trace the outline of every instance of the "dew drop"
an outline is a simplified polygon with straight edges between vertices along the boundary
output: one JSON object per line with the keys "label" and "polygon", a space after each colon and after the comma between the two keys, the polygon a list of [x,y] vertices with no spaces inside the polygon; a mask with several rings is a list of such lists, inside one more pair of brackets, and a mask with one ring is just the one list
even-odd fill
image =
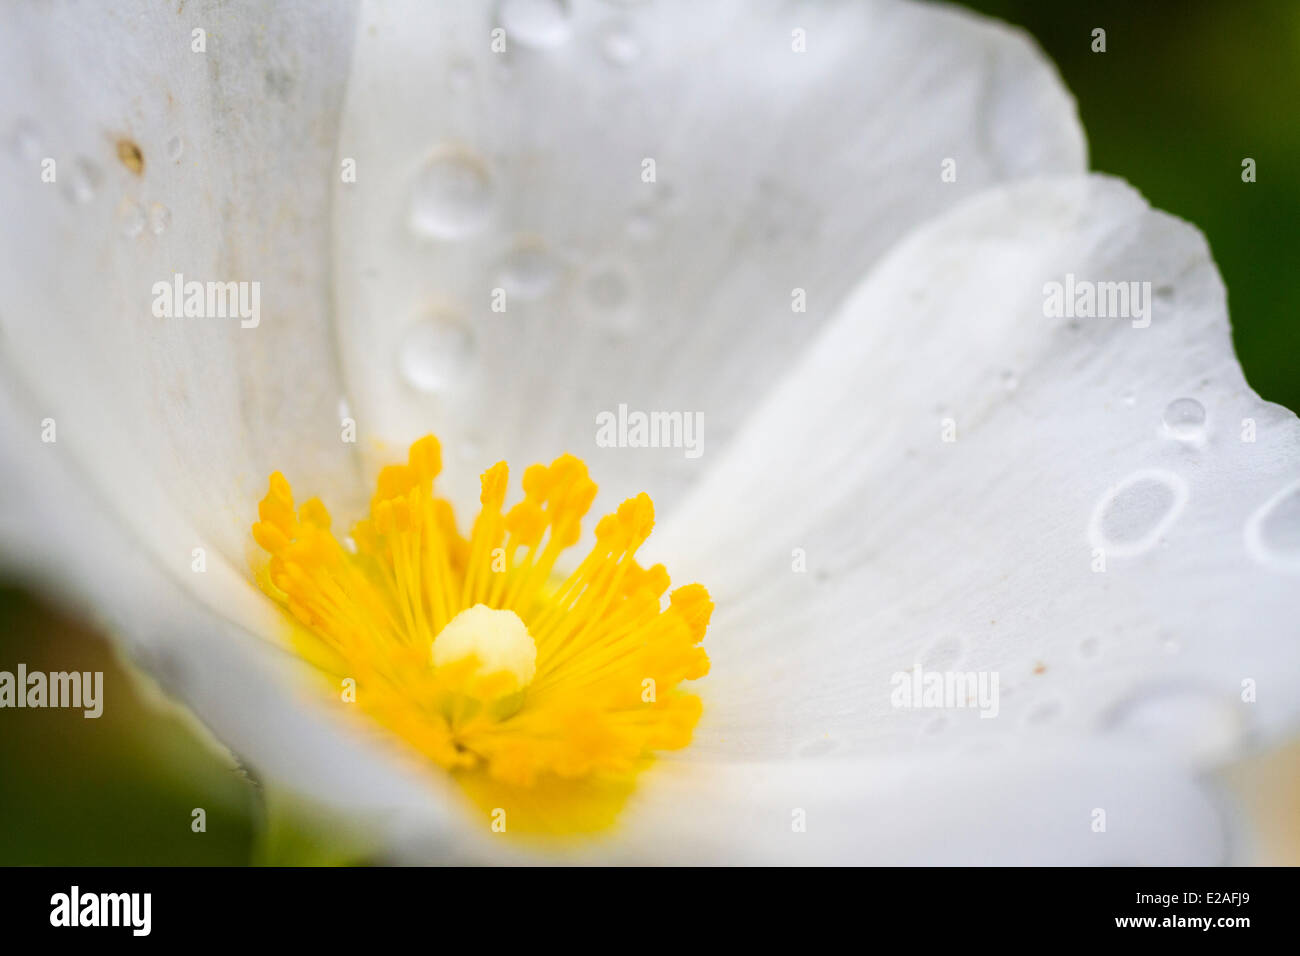
{"label": "dew drop", "polygon": [[659,231],[659,222],[655,213],[650,207],[639,207],[632,210],[627,223],[627,233],[630,239],[641,241],[646,241],[655,238]]}
{"label": "dew drop", "polygon": [[1080,656],[1086,659],[1092,659],[1097,657],[1100,653],[1100,643],[1097,638],[1089,637],[1080,642],[1079,649]]}
{"label": "dew drop", "polygon": [[1125,406],[1132,408],[1136,406],[1136,394],[1131,388],[1122,393],[1121,398]]}
{"label": "dew drop", "polygon": [[448,150],[434,154],[418,175],[414,187],[410,218],[410,226],[417,235],[437,239],[457,239],[473,234],[485,225],[491,208],[492,190],[491,179],[483,162],[473,155],[459,150]]}
{"label": "dew drop", "polygon": [[80,157],[73,162],[69,174],[64,181],[64,195],[72,201],[83,204],[91,202],[95,196],[102,178],[101,172],[97,166],[87,159]]}
{"label": "dew drop", "polygon": [[1005,370],[1001,375],[1001,382],[1004,389],[1008,392],[1013,392],[1018,388],[1019,382],[1015,372],[1010,370]]}
{"label": "dew drop", "polygon": [[1246,544],[1249,552],[1260,563],[1283,571],[1300,572],[1300,480],[1285,487],[1266,501],[1248,519],[1245,531]]}
{"label": "dew drop", "polygon": [[128,197],[124,197],[118,205],[117,210],[117,218],[121,234],[127,238],[133,238],[140,235],[145,228],[146,220],[146,215],[139,203]]}
{"label": "dew drop", "polygon": [[449,67],[447,77],[448,86],[453,92],[460,93],[465,91],[470,86],[473,75],[473,66],[469,62],[461,60],[454,63]]}
{"label": "dew drop", "polygon": [[155,202],[149,206],[148,221],[151,232],[155,235],[161,235],[169,226],[171,222],[171,211],[161,203]]}
{"label": "dew drop", "polygon": [[496,18],[509,37],[528,47],[541,48],[555,47],[564,42],[569,36],[571,28],[568,0],[501,0]]}
{"label": "dew drop", "polygon": [[1094,508],[1087,533],[1093,547],[1103,549],[1108,555],[1120,557],[1136,555],[1158,545],[1162,536],[1178,518],[1190,494],[1184,480],[1172,472],[1154,469],[1136,472],[1108,490]]}
{"label": "dew drop", "polygon": [[184,146],[182,138],[178,135],[173,135],[166,143],[164,148],[167,157],[174,162],[179,161],[184,152]]}
{"label": "dew drop", "polygon": [[546,295],[554,285],[560,271],[560,265],[555,256],[541,244],[528,242],[519,244],[507,254],[500,266],[499,281],[509,294],[525,300],[536,300]]}
{"label": "dew drop", "polygon": [[602,54],[611,63],[617,66],[629,66],[641,57],[640,41],[627,24],[615,23],[605,28],[599,42]]}
{"label": "dew drop", "polygon": [[1234,706],[1232,696],[1220,697],[1195,688],[1148,688],[1132,696],[1114,709],[1105,722],[1109,730],[1159,745],[1162,750],[1195,760],[1215,760],[1230,754],[1241,740],[1244,730],[1244,722]]}
{"label": "dew drop", "polygon": [[409,385],[420,392],[431,393],[444,389],[461,378],[466,370],[474,348],[473,337],[467,325],[456,316],[441,312],[427,316],[412,323],[402,335],[398,350],[399,372]]}
{"label": "dew drop", "polygon": [[16,156],[27,161],[34,161],[40,158],[42,149],[37,126],[30,120],[20,120],[14,128],[12,136],[12,144]]}
{"label": "dew drop", "polygon": [[1199,441],[1204,437],[1207,414],[1204,406],[1197,399],[1181,398],[1173,401],[1164,409],[1162,419],[1165,431],[1169,436],[1182,441]]}
{"label": "dew drop", "polygon": [[615,333],[624,334],[633,330],[635,323],[633,286],[631,276],[620,265],[608,264],[599,266],[592,270],[582,283],[582,295],[588,312],[592,318]]}

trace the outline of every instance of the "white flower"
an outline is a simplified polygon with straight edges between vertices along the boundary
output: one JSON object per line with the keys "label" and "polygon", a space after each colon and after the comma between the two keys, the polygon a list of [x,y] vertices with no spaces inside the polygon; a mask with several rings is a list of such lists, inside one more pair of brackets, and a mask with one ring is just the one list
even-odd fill
{"label": "white flower", "polygon": [[[439,480],[463,517],[485,466],[580,454],[601,486],[598,514],[643,489],[659,503],[660,527],[648,546],[680,582],[703,581],[716,600],[696,741],[643,774],[615,832],[565,849],[579,858],[695,861],[1050,862],[1211,863],[1233,858],[1233,821],[1203,784],[1202,770],[1295,720],[1300,433],[1295,416],[1252,393],[1232,353],[1223,289],[1202,236],[1112,179],[1087,175],[1083,137],[1060,81],[1024,36],[951,9],[898,3],[613,5],[515,0],[505,3],[315,5],[191,2],[176,12],[146,4],[18,6],[1,38],[0,134],[10,139],[0,183],[0,344],[7,556],[93,609],[139,660],[260,775],[375,827],[393,859],[478,861],[525,853],[468,810],[446,776],[399,745],[377,742],[318,696],[297,655],[284,652],[280,611],[251,582],[249,529],[268,474],[278,469],[344,514],[361,515],[375,470],[426,430],[438,434],[449,459]],[[595,415],[619,407],[703,414],[703,455],[595,446]],[[257,319],[157,317],[154,287],[180,274],[188,281],[260,283]],[[898,673],[996,673],[998,712],[892,706]],[[1046,316],[1046,289],[1067,282],[1150,282],[1147,319]],[[356,421],[359,442],[340,441],[340,418]]]}

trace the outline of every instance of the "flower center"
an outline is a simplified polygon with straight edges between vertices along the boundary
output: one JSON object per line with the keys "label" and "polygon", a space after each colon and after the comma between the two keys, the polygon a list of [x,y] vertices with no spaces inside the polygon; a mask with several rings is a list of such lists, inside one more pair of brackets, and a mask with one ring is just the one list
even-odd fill
{"label": "flower center", "polygon": [[340,696],[459,780],[468,794],[512,831],[592,830],[609,824],[654,751],[685,747],[700,716],[700,700],[676,689],[681,682],[706,675],[709,660],[700,646],[713,606],[700,584],[669,590],[664,566],[642,567],[634,556],[653,528],[654,506],[643,493],[596,523],[594,547],[565,577],[558,573],[563,554],[576,543],[597,490],[581,460],[566,455],[523,472],[523,499],[505,510],[508,470],[503,461],[482,474],[481,508],[466,537],[459,532],[451,504],[433,492],[442,457],[436,439],[428,435],[411,446],[407,463],[383,468],[367,516],[353,525],[344,544],[331,533],[331,516],[317,498],[296,506],[290,485],[281,473],[273,474],[251,533],[270,559],[254,565],[259,583],[294,619],[294,647],[344,691]]}
{"label": "flower center", "polygon": [[458,613],[435,638],[432,650],[432,660],[435,668],[458,664],[470,660],[475,670],[474,675],[479,681],[488,684],[489,699],[523,689],[532,681],[536,671],[536,646],[523,621],[514,611],[492,609],[481,603]]}

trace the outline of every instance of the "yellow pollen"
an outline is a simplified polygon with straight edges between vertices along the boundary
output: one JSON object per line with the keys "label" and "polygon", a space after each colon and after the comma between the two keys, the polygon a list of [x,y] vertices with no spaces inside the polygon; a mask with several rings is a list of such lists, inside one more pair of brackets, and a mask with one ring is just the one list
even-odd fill
{"label": "yellow pollen", "polygon": [[514,686],[507,689],[506,693],[523,689],[532,681],[536,670],[536,646],[523,621],[512,610],[498,610],[479,604],[458,613],[436,637],[432,649],[432,659],[435,668],[472,660],[479,674],[489,680],[499,674],[507,674],[512,678]]}
{"label": "yellow pollen", "polygon": [[509,468],[501,461],[482,474],[481,509],[462,535],[450,503],[434,490],[442,462],[439,442],[428,435],[411,445],[407,461],[381,470],[368,513],[339,540],[325,506],[316,498],[297,504],[287,479],[272,473],[251,535],[270,558],[253,566],[261,588],[292,616],[294,647],[331,682],[333,699],[347,702],[456,779],[481,810],[512,833],[598,830],[609,825],[655,752],[686,747],[701,713],[701,701],[678,686],[708,673],[709,661],[701,645],[714,604],[698,583],[670,590],[663,565],[644,567],[635,556],[654,526],[654,505],[644,493],[628,500],[595,524],[595,544],[576,563],[563,557],[577,542],[597,489],[583,462],[569,454],[523,471],[521,499],[507,507]]}

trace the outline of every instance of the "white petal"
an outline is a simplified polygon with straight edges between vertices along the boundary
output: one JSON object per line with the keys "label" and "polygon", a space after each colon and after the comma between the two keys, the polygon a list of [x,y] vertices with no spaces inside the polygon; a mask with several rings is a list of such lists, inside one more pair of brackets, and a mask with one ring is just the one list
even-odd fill
{"label": "white petal", "polygon": [[[190,584],[212,583],[189,572],[193,548],[243,575],[246,534],[268,474],[277,467],[324,493],[359,494],[352,446],[340,441],[338,405],[342,392],[328,320],[328,204],[338,117],[354,25],[344,5],[323,19],[309,2],[280,4],[193,2],[177,12],[142,1],[107,5],[23,4],[9,13],[0,43],[8,79],[0,95],[0,204],[6,225],[0,232],[0,343],[4,385],[32,416],[7,451],[19,465],[51,453],[64,455],[89,478],[100,503],[128,519],[135,538]],[[260,324],[248,328],[237,318],[156,318],[154,283],[171,283],[178,272],[187,280],[259,283]],[[55,422],[57,444],[42,444],[43,419]],[[206,52],[195,52],[193,30],[205,30]],[[40,179],[46,158],[55,162],[53,183]]]}
{"label": "white petal", "polygon": [[[1296,641],[1300,428],[1293,413],[1260,400],[1246,384],[1232,350],[1222,286],[1203,238],[1189,225],[1154,210],[1119,181],[1095,178],[1033,183],[994,191],[916,233],[868,278],[674,520],[650,541],[681,580],[700,579],[719,604],[707,640],[713,663],[699,753],[725,748],[765,756],[788,755],[830,736],[847,751],[949,746],[951,742],[1066,729],[1133,737],[1201,760],[1220,756],[1255,730],[1292,723],[1300,703],[1300,642]],[[926,670],[998,673],[1002,703],[997,719],[982,719],[974,709],[927,710],[891,707],[892,676],[919,664]],[[1081,281],[1148,281],[1155,302],[1149,328],[1138,318],[1047,318],[1044,289],[1069,274]],[[805,552],[807,573],[796,573],[795,548]],[[945,419],[955,428],[955,441],[944,442]]]}
{"label": "white petal", "polygon": [[1239,852],[1236,817],[1225,813],[1220,800],[1177,769],[1152,759],[1148,753],[1074,739],[1057,748],[1036,748],[1013,754],[967,754],[940,761],[917,756],[882,760],[827,760],[676,764],[668,761],[648,774],[628,811],[628,830],[590,856],[603,859],[719,864],[1016,865],[1220,865]]}
{"label": "white petal", "polygon": [[[570,450],[588,459],[610,502],[649,488],[662,509],[701,473],[701,463],[678,450],[597,448],[596,413],[618,408],[704,413],[706,450],[717,449],[870,264],[909,228],[986,185],[1035,173],[1082,171],[1085,149],[1071,100],[1050,66],[1023,35],[950,8],[857,1],[794,7],[775,3],[655,3],[622,10],[592,2],[489,4],[372,3],[365,6],[339,152],[356,160],[357,180],[335,185],[336,278],[343,360],[363,427],[397,445],[431,429],[446,439],[453,498],[474,502],[479,469],[502,457],[517,465]],[[795,288],[808,290],[807,312],[793,312]],[[941,182],[942,163],[956,161],[957,182]],[[492,311],[496,289],[505,290],[505,312]],[[794,51],[802,30],[807,52]],[[652,159],[655,180],[642,180]]]}
{"label": "white petal", "polygon": [[[440,834],[453,798],[425,768],[406,767],[379,743],[359,738],[299,687],[300,667],[265,642],[284,630],[277,611],[247,580],[245,541],[268,475],[275,467],[335,502],[362,495],[351,446],[340,441],[340,381],[328,319],[328,183],[338,173],[333,149],[354,22],[345,5],[322,19],[311,4],[188,3],[182,13],[142,3],[105,5],[25,5],[10,12],[0,44],[10,81],[0,93],[0,203],[7,225],[0,233],[0,363],[0,457],[8,491],[0,517],[6,565],[75,601],[264,780],[305,793],[370,825],[400,825]],[[260,282],[261,322],[247,329],[236,319],[154,317],[152,285],[178,272],[190,280]],[[133,140],[144,156],[139,175],[118,160],[116,140]],[[55,159],[56,182],[41,182],[41,159]],[[193,29],[206,30],[206,53],[192,51]],[[197,547],[205,548],[205,571],[192,571]]]}
{"label": "white petal", "polygon": [[[661,760],[641,777],[618,830],[593,841],[533,847],[501,841],[493,848],[474,846],[471,857],[494,848],[495,859],[519,863],[537,862],[735,865],[1215,865],[1250,862],[1250,837],[1238,806],[1170,760],[1153,757],[1148,748],[1086,738],[1066,738],[1045,746],[990,748],[937,760],[924,753],[869,759],[838,759],[833,756],[751,762]],[[403,862],[435,862],[446,849],[425,839],[409,839],[392,851]]]}

